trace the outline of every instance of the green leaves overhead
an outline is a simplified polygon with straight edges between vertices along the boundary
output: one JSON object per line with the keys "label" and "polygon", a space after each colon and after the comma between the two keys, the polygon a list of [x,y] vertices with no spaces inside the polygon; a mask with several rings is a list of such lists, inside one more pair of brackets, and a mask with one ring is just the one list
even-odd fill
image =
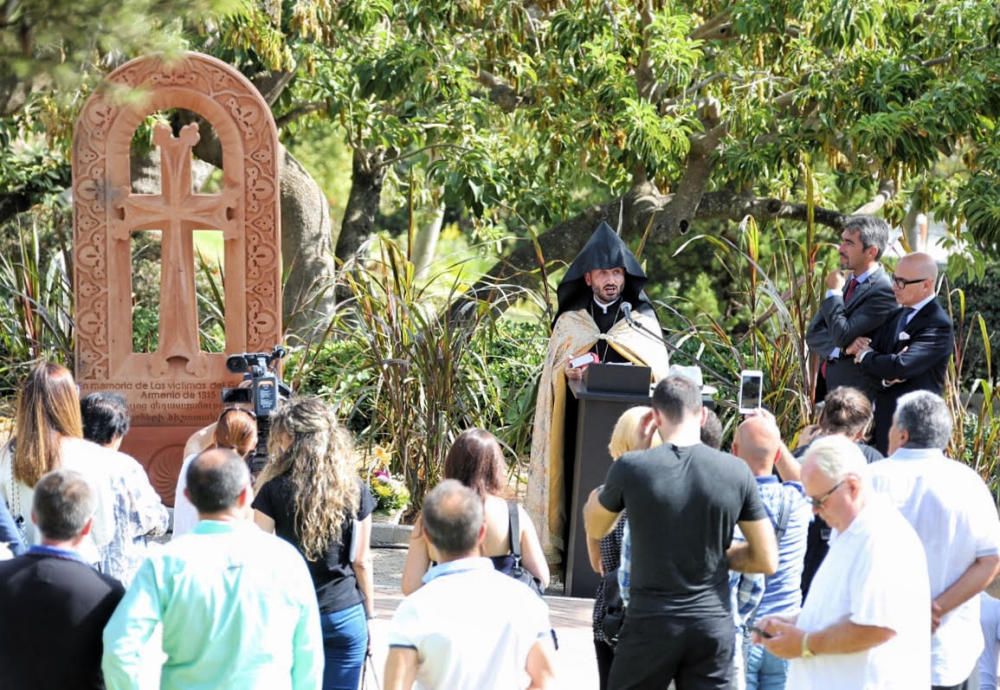
{"label": "green leaves overhead", "polygon": [[[661,116],[654,105],[645,100],[629,98],[623,98],[621,102],[622,109],[615,120],[627,134],[624,148],[648,167],[652,171],[672,160],[682,160],[687,153],[690,146],[689,137],[693,127],[692,123],[684,120]],[[673,166],[674,175],[678,170],[678,166]]]}
{"label": "green leaves overhead", "polygon": [[[217,54],[253,78],[288,72],[291,81],[273,107],[288,139],[319,118],[337,123],[348,145],[384,167],[389,192],[412,182],[453,204],[484,233],[514,230],[525,237],[649,180],[661,193],[672,190],[690,167],[692,153],[707,160],[704,187],[801,200],[803,161],[818,163],[817,204],[845,208],[872,197],[880,184],[893,179],[902,193],[889,213],[902,217],[911,194],[927,212],[946,213],[956,229],[964,223],[987,244],[991,241],[993,187],[1000,168],[991,152],[1000,108],[1000,7],[992,0],[747,0],[733,4],[695,0],[643,3],[628,0],[549,0],[527,3],[510,0],[190,0],[169,5],[158,0],[123,0],[115,6],[87,1],[42,0],[38,3],[13,3],[22,18],[27,16],[55,49],[34,56],[58,79],[83,54],[124,58],[152,48],[185,45]],[[34,102],[23,123],[0,125],[11,133],[32,128],[66,142],[69,122],[51,105]],[[16,31],[0,32],[0,49],[17,54]],[[958,183],[933,184],[941,169],[957,176]],[[11,74],[27,68],[20,57],[8,59]],[[85,30],[67,32],[63,19]]]}

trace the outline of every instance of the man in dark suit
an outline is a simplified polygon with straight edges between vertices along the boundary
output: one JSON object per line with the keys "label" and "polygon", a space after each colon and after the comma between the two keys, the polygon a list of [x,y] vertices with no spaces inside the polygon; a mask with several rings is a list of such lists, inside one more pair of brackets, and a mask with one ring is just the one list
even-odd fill
{"label": "man in dark suit", "polygon": [[0,687],[38,690],[101,689],[105,688],[100,668],[102,653],[102,630],[125,592],[120,583],[97,572],[77,554],[77,548],[91,530],[97,499],[83,475],[69,470],[56,470],[42,477],[34,489],[32,517],[42,536],[42,544],[33,547],[24,555],[0,564]]}
{"label": "man in dark suit", "polygon": [[875,402],[875,447],[884,454],[888,448],[888,434],[898,398],[911,391],[926,390],[941,395],[949,358],[953,352],[954,338],[951,319],[936,300],[937,266],[931,255],[913,252],[900,260],[892,277],[894,292],[900,307],[871,338],[861,338],[848,348],[863,372],[879,383]]}
{"label": "man in dark suit", "polygon": [[841,269],[850,272],[850,278],[845,282],[843,271],[834,271],[826,277],[827,293],[807,330],[806,339],[810,349],[820,357],[820,378],[825,381],[825,389],[817,390],[817,399],[840,386],[850,386],[860,390],[873,400],[877,391],[877,382],[864,374],[845,350],[860,336],[870,337],[896,308],[896,302],[889,277],[878,263],[888,243],[889,226],[881,219],[859,214],[848,219],[841,234],[841,242],[838,248]]}

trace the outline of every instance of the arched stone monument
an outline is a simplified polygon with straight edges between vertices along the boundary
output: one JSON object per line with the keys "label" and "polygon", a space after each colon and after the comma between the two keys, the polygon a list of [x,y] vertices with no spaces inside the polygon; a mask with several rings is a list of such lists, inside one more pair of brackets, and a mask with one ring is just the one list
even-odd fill
{"label": "arched stone monument", "polygon": [[[256,88],[235,69],[211,56],[188,52],[176,58],[149,56],[133,60],[114,71],[86,103],[76,124],[73,149],[74,283],[76,322],[76,377],[83,393],[109,389],[127,396],[134,424],[123,449],[144,463],[155,488],[171,504],[185,439],[194,431],[213,421],[221,410],[220,388],[235,385],[241,378],[226,371],[224,353],[204,353],[199,346],[192,230],[218,230],[223,236],[225,276],[225,350],[229,353],[268,351],[281,340],[281,279],[277,132],[270,109]],[[219,194],[200,194],[192,191],[191,150],[200,138],[197,123],[184,126],[176,136],[166,124],[154,127],[153,142],[160,150],[162,177],[160,194],[133,194],[130,173],[130,148],[134,133],[149,114],[178,107],[201,115],[214,129],[223,149],[223,177]],[[162,251],[158,346],[154,352],[133,352],[132,325],[132,233],[151,229],[160,230]]]}

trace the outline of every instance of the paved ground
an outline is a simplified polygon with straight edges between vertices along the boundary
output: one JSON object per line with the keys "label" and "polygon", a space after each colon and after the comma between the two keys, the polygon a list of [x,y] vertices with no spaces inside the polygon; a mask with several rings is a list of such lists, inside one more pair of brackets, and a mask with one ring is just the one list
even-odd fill
{"label": "paved ground", "polygon": [[[593,600],[554,596],[546,596],[552,622],[560,641],[560,649],[557,654],[557,687],[569,690],[594,690],[598,688],[596,662],[594,656],[591,628]],[[376,608],[378,616],[371,626],[373,656],[378,677],[381,681],[387,647],[386,638],[389,620],[396,607],[403,597],[400,591],[401,573],[406,550],[397,548],[374,548],[373,553],[376,584]]]}

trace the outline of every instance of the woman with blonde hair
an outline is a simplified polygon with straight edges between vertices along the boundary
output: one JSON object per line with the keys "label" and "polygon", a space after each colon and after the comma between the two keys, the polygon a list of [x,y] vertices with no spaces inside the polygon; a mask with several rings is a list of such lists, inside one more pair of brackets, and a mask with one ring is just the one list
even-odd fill
{"label": "woman with blonde hair", "polygon": [[[233,449],[245,458],[256,449],[258,440],[256,416],[252,410],[236,406],[225,407],[214,424],[213,442],[209,447]],[[175,490],[172,540],[192,531],[198,522],[198,512],[185,493],[187,468],[199,452],[194,452],[185,457],[179,473]]]}
{"label": "woman with blonde hair", "polygon": [[256,522],[263,530],[274,533],[294,545],[305,558],[316,589],[325,646],[324,690],[357,690],[368,642],[367,618],[374,618],[374,591],[370,555],[371,515],[376,501],[356,472],[356,458],[351,435],[341,425],[328,405],[318,398],[293,398],[273,412],[270,423],[269,460],[257,481],[257,494],[253,502]]}
{"label": "woman with blonde hair", "polygon": [[[614,427],[608,448],[611,459],[616,460],[627,452],[646,449],[660,445],[661,441],[656,429],[651,407],[638,406],[626,410],[619,418]],[[592,568],[601,575],[617,571],[620,566],[623,537],[627,518],[626,511],[622,511],[617,523],[612,531],[600,540],[587,538],[588,554]],[[607,689],[611,664],[614,657],[614,648],[606,637],[603,625],[606,611],[605,600],[605,581],[602,577],[596,592],[593,614],[593,638],[598,665],[600,690]]]}
{"label": "woman with blonde hair", "polygon": [[[443,479],[454,479],[477,492],[484,502],[486,533],[481,549],[482,555],[490,558],[497,570],[511,575],[515,558],[512,552],[510,522],[511,511],[517,510],[519,535],[518,542],[523,568],[533,576],[542,591],[549,583],[549,571],[535,528],[524,508],[505,499],[506,485],[503,452],[499,442],[493,434],[482,429],[470,429],[461,433],[453,443],[446,457],[443,470]],[[419,518],[411,536],[402,578],[402,592],[408,595],[419,588],[431,562]]]}
{"label": "woman with blonde hair", "polygon": [[71,469],[83,475],[95,491],[97,507],[92,531],[80,548],[80,556],[94,565],[100,561],[99,549],[110,542],[115,529],[110,478],[110,451],[82,438],[82,422],[78,389],[69,370],[55,363],[42,363],[33,368],[17,396],[14,436],[0,451],[0,493],[28,544],[39,544],[40,536],[30,518],[35,485],[44,474],[59,468]]}

